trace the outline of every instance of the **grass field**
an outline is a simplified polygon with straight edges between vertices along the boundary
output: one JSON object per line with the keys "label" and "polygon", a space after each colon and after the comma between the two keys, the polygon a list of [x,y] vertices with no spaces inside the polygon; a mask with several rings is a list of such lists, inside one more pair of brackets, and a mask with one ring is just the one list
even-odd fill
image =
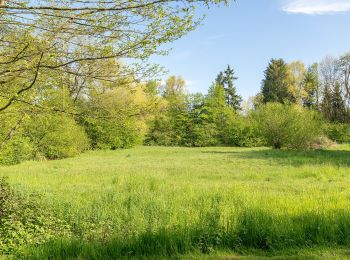
{"label": "grass field", "polygon": [[282,259],[290,255],[291,259],[330,258],[350,258],[350,208],[350,146],[339,146],[331,150],[303,152],[291,151],[276,151],[265,148],[244,149],[240,148],[184,148],[142,147],[126,150],[89,152],[79,157],[59,161],[27,162],[12,167],[0,167],[1,175],[7,176],[15,189],[24,193],[38,192],[41,196],[40,201],[43,206],[68,223],[71,235],[30,249],[31,258],[90,259],[140,258],[183,257],[187,259],[202,257],[232,259],[242,256],[252,259],[259,256],[275,256]]}

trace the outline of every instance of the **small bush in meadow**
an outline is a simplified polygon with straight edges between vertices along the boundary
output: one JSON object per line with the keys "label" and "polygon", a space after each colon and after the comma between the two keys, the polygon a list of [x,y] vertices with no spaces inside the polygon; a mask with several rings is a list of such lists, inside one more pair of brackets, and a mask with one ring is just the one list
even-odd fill
{"label": "small bush in meadow", "polygon": [[284,148],[293,149],[308,149],[312,148],[313,143],[317,140],[322,133],[322,121],[317,113],[303,108],[296,105],[285,105],[278,103],[269,103],[263,106],[262,106],[256,111],[252,115],[258,127],[258,131],[265,140],[267,145],[274,147],[276,149]]}

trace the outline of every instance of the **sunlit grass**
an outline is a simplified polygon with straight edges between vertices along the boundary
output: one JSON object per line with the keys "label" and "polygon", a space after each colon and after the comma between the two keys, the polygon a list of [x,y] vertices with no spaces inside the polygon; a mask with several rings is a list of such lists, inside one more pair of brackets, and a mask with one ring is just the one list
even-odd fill
{"label": "sunlit grass", "polygon": [[40,256],[66,254],[61,257],[80,257],[86,260],[91,255],[116,257],[147,256],[151,255],[168,256],[197,252],[214,254],[221,250],[232,250],[236,251],[257,249],[271,252],[298,247],[323,246],[349,246],[350,239],[350,147],[345,145],[326,151],[299,152],[295,151],[275,151],[265,148],[246,149],[242,148],[185,148],[139,147],[127,150],[89,152],[79,157],[59,161],[27,162],[13,167],[0,167],[1,175],[6,175],[17,190],[24,192],[36,192],[42,195],[41,202],[61,218],[68,220],[71,226],[72,238],[46,246]]}

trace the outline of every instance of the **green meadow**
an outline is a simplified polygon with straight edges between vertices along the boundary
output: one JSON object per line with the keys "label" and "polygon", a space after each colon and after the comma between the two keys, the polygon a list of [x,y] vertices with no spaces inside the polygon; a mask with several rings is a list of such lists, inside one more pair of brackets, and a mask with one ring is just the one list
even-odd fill
{"label": "green meadow", "polygon": [[342,145],[329,150],[309,151],[281,151],[264,148],[225,148],[219,147],[201,148],[153,147],[138,147],[126,150],[106,151],[92,151],[75,158],[53,161],[30,161],[14,166],[0,167],[1,176],[6,176],[14,189],[23,194],[35,193],[43,208],[62,221],[67,235],[54,238],[45,243],[26,247],[24,255],[31,259],[67,259],[170,258],[183,258],[234,259],[239,256],[253,259],[273,256],[277,259],[343,258],[350,257],[350,206],[350,145]]}

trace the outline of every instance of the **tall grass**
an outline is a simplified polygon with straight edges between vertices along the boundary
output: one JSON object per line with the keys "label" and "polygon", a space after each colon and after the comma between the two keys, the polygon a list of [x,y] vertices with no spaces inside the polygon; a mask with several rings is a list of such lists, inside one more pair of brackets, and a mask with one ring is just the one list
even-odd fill
{"label": "tall grass", "polygon": [[41,203],[60,218],[71,224],[71,236],[57,239],[38,247],[28,249],[28,257],[40,259],[49,257],[61,259],[103,259],[177,256],[192,252],[208,254],[223,250],[243,251],[249,249],[258,249],[271,252],[295,248],[319,246],[329,247],[350,245],[350,181],[349,177],[350,155],[349,147],[343,146],[338,150],[303,152],[274,151],[266,149],[212,148],[191,149],[179,148],[141,147],[129,150],[110,152],[92,152],[77,158],[60,161],[28,162],[18,166],[0,168],[1,173],[8,176],[15,187],[23,192],[35,190],[43,195]]}

